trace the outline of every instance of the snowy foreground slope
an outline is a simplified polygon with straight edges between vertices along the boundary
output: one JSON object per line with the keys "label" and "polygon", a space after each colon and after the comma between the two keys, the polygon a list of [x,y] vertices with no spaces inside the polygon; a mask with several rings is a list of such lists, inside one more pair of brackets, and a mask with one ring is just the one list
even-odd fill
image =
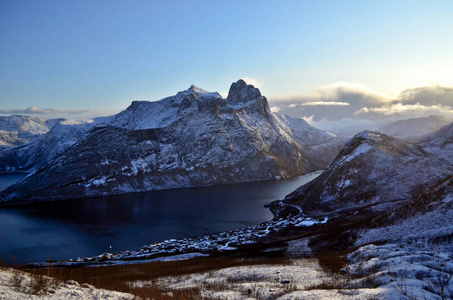
{"label": "snowy foreground slope", "polygon": [[[218,93],[211,93],[194,86],[173,96],[155,102],[135,101],[124,111],[114,116],[95,120],[91,123],[68,126],[57,126],[46,135],[32,145],[18,149],[7,158],[0,156],[0,162],[4,167],[10,163],[23,162],[22,168],[39,168],[22,181],[6,190],[0,196],[3,204],[56,200],[186,187],[283,178],[325,168],[334,158],[345,141],[309,125],[304,120],[271,114],[267,100],[257,89],[240,80],[231,86],[227,99],[223,99]],[[22,166],[9,167],[18,169]]]}
{"label": "snowy foreground slope", "polygon": [[61,282],[49,277],[33,276],[28,273],[8,268],[0,268],[0,300],[17,300],[28,299],[32,300],[47,299],[63,300],[68,299],[84,299],[88,300],[93,299],[131,300],[136,299],[133,295],[119,292],[98,289],[88,284],[80,284],[72,280],[65,282]]}

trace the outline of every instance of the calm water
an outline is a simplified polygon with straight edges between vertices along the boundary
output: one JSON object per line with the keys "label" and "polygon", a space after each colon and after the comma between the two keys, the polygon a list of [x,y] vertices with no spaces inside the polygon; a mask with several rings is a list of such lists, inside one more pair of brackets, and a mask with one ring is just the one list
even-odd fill
{"label": "calm water", "polygon": [[[153,192],[47,203],[25,208],[0,208],[0,260],[6,263],[23,263],[41,261],[51,258],[59,260],[100,254],[106,252],[114,252],[137,249],[144,245],[167,239],[199,236],[257,224],[272,218],[272,214],[263,205],[277,199],[281,199],[301,185],[313,179],[320,174],[319,172],[284,180],[235,184],[212,187],[193,188]],[[24,175],[0,174],[0,190],[21,179]]]}

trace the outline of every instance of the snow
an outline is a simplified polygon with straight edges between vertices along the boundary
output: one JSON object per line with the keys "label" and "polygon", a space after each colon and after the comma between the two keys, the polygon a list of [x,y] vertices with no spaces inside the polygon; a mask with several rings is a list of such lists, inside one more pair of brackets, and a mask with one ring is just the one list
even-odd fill
{"label": "snow", "polygon": [[[42,300],[46,299],[51,300],[63,300],[67,299],[76,300],[103,299],[122,300],[135,299],[134,295],[113,291],[98,289],[88,284],[80,284],[72,280],[64,282],[58,281],[53,281],[41,291],[37,293],[32,290],[32,278],[29,273],[24,272],[7,268],[0,268],[0,300],[20,300],[24,299],[35,300]],[[17,286],[12,282],[20,282]],[[49,279],[49,277],[44,277]]]}
{"label": "snow", "polygon": [[209,92],[195,85],[193,85],[188,89],[190,90],[185,91],[186,94],[190,94],[191,93],[195,94],[200,98],[219,98],[223,99],[223,97],[217,92]]}
{"label": "snow", "polygon": [[[436,281],[439,275],[444,276],[443,270],[452,270],[453,266],[451,259],[451,252],[443,252],[439,249],[431,248],[426,244],[422,243],[417,245],[409,245],[405,243],[388,243],[390,244],[377,245],[371,244],[361,247],[347,256],[350,263],[348,267],[343,270],[349,274],[360,278],[352,281],[353,284],[367,279],[373,279],[379,283],[378,289],[386,290],[387,294],[386,299],[397,300],[403,297],[400,290],[398,293],[398,285],[402,285],[403,288],[407,289],[409,295],[421,299],[436,300],[441,298],[438,295],[438,284]],[[447,295],[449,290],[453,290],[453,283],[451,280],[446,289]],[[426,287],[433,287],[430,289]]]}
{"label": "snow", "polygon": [[363,143],[357,147],[354,151],[354,152],[347,156],[343,157],[340,161],[340,163],[344,163],[349,162],[356,158],[358,156],[362,154],[364,154],[373,149],[373,148],[370,144],[366,143]]}
{"label": "snow", "polygon": [[371,296],[382,296],[386,290],[357,289],[340,291],[334,290],[321,290],[309,288],[321,283],[331,276],[322,271],[316,259],[308,258],[304,259],[293,259],[284,264],[266,264],[225,268],[208,272],[170,277],[163,277],[153,281],[138,281],[130,282],[131,286],[156,286],[166,289],[201,288],[201,296],[210,299],[333,299],[367,299]]}
{"label": "snow", "polygon": [[116,115],[111,124],[116,126],[133,130],[159,128],[167,126],[176,121],[178,117],[179,104],[176,100],[176,96],[164,99],[159,101],[149,102],[151,101],[135,101],[125,110]]}
{"label": "snow", "polygon": [[136,175],[138,174],[140,170],[142,171],[146,169],[149,166],[147,162],[142,158],[138,158],[134,160],[131,160],[131,166],[133,174]]}

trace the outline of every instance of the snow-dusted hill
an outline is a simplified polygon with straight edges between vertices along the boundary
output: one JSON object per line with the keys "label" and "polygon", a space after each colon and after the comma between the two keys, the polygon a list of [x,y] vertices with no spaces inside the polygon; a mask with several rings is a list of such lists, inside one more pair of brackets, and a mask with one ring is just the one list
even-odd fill
{"label": "snow-dusted hill", "polygon": [[15,146],[25,144],[46,133],[55,125],[63,121],[63,119],[52,119],[48,120],[36,117],[20,115],[13,115],[11,116],[0,116],[0,146]]}
{"label": "snow-dusted hill", "polygon": [[422,140],[431,134],[437,131],[444,126],[449,124],[453,122],[452,120],[449,120],[442,116],[432,115],[427,117],[417,118],[402,120],[389,124],[377,130],[377,131],[400,139],[411,142],[418,142]]}
{"label": "snow-dusted hill", "polygon": [[397,204],[406,202],[435,186],[453,174],[452,147],[452,137],[451,132],[453,124],[451,124],[427,138],[425,142],[418,144],[411,144],[380,133],[365,131],[358,134],[349,141],[329,168],[313,181],[301,187],[281,201],[274,202],[271,206],[272,210],[278,215],[283,215],[293,210],[294,205],[301,208],[305,212],[330,212],[349,211],[366,208],[372,211],[383,211]]}
{"label": "snow-dusted hill", "polygon": [[12,148],[10,147],[2,152],[0,152],[0,172],[14,172],[23,171],[28,172],[33,171],[46,164],[55,157],[73,145],[90,130],[109,118],[99,118],[94,120],[84,121],[62,120],[56,124],[46,133],[36,138],[29,143]]}
{"label": "snow-dusted hill", "polygon": [[[343,140],[296,119],[271,114],[266,98],[257,89],[240,80],[231,86],[228,96],[225,100],[217,93],[211,93],[194,86],[173,96],[155,102],[135,101],[124,111],[114,116],[101,119],[91,123],[57,127],[32,145],[18,149],[3,161],[0,156],[0,165],[6,165],[19,155],[25,159],[21,164],[29,168],[41,166],[41,168],[16,185],[4,191],[1,202],[16,202],[43,201],[186,187],[283,178],[325,168],[333,159],[343,144]],[[53,153],[47,145],[52,145]]]}

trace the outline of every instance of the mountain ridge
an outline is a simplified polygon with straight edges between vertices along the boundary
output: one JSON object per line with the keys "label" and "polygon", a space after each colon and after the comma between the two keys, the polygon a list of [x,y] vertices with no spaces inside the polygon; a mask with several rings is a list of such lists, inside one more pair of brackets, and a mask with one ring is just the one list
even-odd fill
{"label": "mountain ridge", "polygon": [[410,142],[419,142],[426,138],[431,134],[439,130],[444,126],[449,124],[453,122],[453,120],[449,120],[443,116],[437,115],[431,115],[427,117],[415,118],[401,120],[397,121],[382,127],[376,130],[376,131],[401,139]]}
{"label": "mountain ridge", "polygon": [[[431,144],[428,142],[417,144],[408,143],[378,132],[364,131],[356,135],[345,145],[331,165],[318,177],[311,182],[303,186],[279,201],[275,201],[269,205],[277,218],[293,211],[287,205],[298,206],[306,213],[328,213],[368,207],[368,211],[380,211],[408,200],[437,184],[453,173],[453,165],[449,159],[453,152],[451,148],[453,141],[448,133],[451,125],[447,125],[444,134],[439,135],[433,134],[438,139],[431,139]],[[443,144],[443,149],[435,145]]]}

